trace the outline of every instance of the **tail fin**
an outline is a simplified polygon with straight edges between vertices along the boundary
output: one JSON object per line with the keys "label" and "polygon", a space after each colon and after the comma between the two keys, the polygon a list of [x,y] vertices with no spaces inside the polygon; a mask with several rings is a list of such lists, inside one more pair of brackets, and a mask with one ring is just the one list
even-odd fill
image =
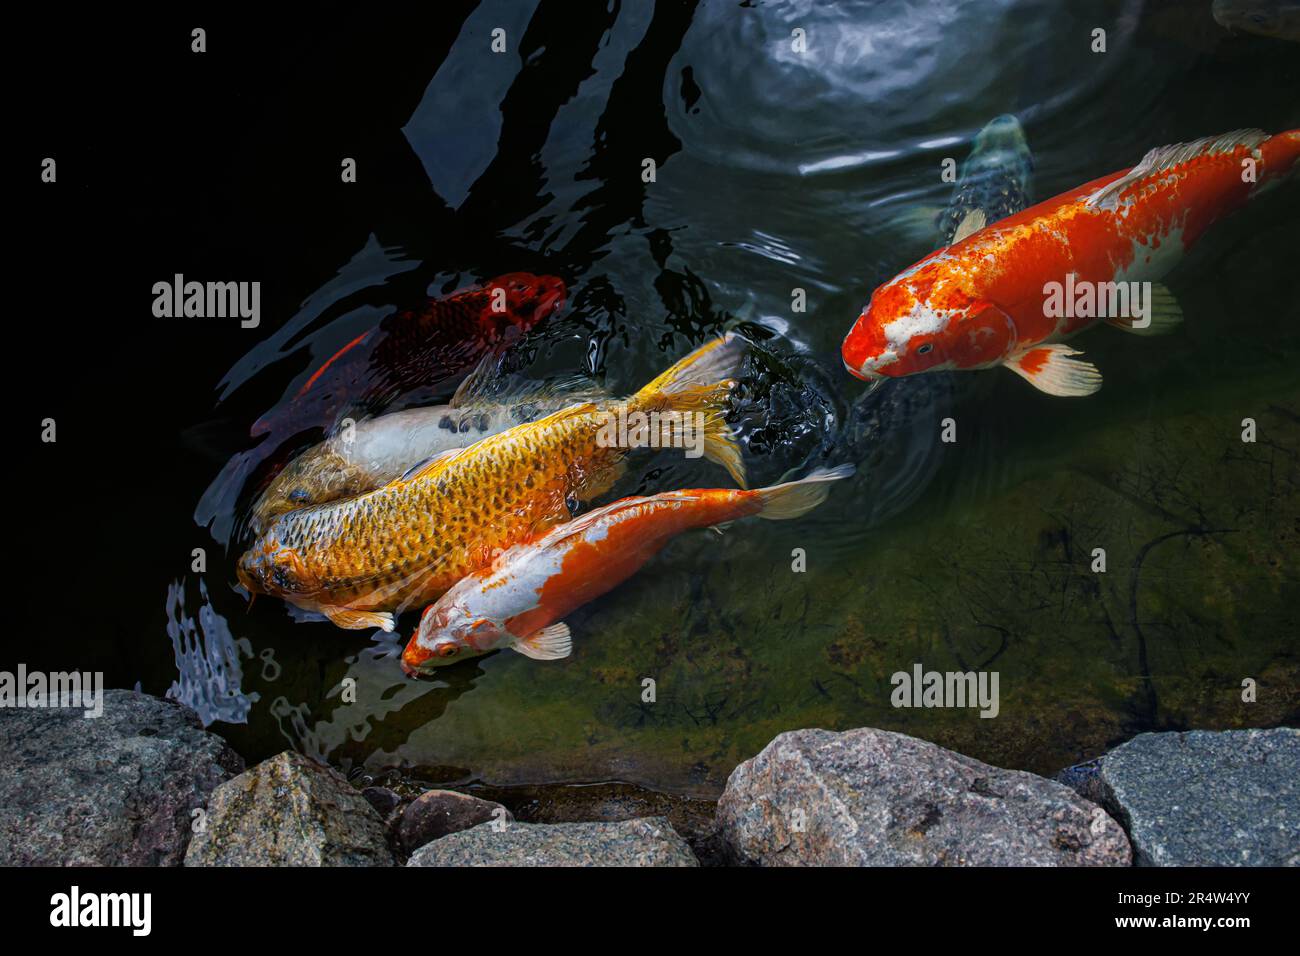
{"label": "tail fin", "polygon": [[725,468],[741,488],[746,487],[745,471],[737,444],[725,419],[727,403],[734,382],[731,378],[738,370],[748,342],[738,334],[731,332],[704,345],[679,361],[640,390],[634,398],[637,403],[651,409],[669,409],[682,413],[702,413],[704,417],[704,456]]}
{"label": "tail fin", "polygon": [[758,516],[770,520],[784,520],[800,517],[820,505],[828,496],[831,482],[849,477],[855,472],[853,464],[844,464],[833,468],[815,470],[802,479],[757,490],[763,506]]}
{"label": "tail fin", "polygon": [[1264,154],[1268,163],[1275,168],[1282,177],[1293,177],[1300,175],[1300,129],[1284,131],[1271,138],[1263,147]]}

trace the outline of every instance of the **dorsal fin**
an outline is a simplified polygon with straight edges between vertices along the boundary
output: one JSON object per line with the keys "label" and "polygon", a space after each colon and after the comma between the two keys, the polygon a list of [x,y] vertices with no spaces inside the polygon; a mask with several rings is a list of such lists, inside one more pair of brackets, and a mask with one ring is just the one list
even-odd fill
{"label": "dorsal fin", "polygon": [[492,354],[483,358],[460,383],[449,402],[450,407],[459,408],[476,401],[482,401],[495,395],[505,380],[501,370],[502,360]]}
{"label": "dorsal fin", "polygon": [[1095,208],[1114,209],[1118,204],[1120,193],[1146,177],[1168,170],[1197,157],[1228,153],[1242,146],[1253,149],[1271,137],[1260,129],[1242,129],[1216,136],[1207,137],[1185,143],[1178,143],[1152,149],[1125,175],[1098,190],[1085,201],[1087,205]]}
{"label": "dorsal fin", "polygon": [[540,536],[504,552],[498,560],[502,564],[508,563],[508,555],[513,556],[510,552],[533,547],[551,547],[575,535],[583,533],[602,519],[619,512],[669,499],[687,502],[699,500],[699,496],[681,491],[659,493],[653,496],[632,496],[620,499],[585,513],[564,523],[549,529]]}
{"label": "dorsal fin", "polygon": [[606,397],[606,393],[595,385],[589,377],[575,375],[547,381],[532,380],[503,370],[503,360],[489,356],[480,361],[458,387],[449,402],[450,407],[459,408],[480,404],[507,405],[532,401],[545,401],[557,396],[573,396],[574,401]]}
{"label": "dorsal fin", "polygon": [[458,447],[446,450],[423,460],[411,466],[401,476],[393,481],[397,482],[406,482],[421,476],[438,463],[457,455],[466,449]]}

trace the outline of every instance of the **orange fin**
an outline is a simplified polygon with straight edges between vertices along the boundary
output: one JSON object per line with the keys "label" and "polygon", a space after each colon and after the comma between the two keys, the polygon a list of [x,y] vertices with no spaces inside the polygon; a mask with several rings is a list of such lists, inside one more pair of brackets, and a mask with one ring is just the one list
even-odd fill
{"label": "orange fin", "polygon": [[746,488],[745,470],[736,439],[726,421],[729,398],[749,343],[735,332],[728,332],[723,337],[709,341],[686,356],[640,390],[633,399],[643,408],[667,409],[690,414],[699,413],[704,415],[703,456],[726,468],[741,488]]}
{"label": "orange fin", "polygon": [[356,610],[341,606],[320,605],[319,610],[336,626],[346,629],[365,629],[375,627],[391,633],[395,627],[394,615],[387,612],[372,612]]}

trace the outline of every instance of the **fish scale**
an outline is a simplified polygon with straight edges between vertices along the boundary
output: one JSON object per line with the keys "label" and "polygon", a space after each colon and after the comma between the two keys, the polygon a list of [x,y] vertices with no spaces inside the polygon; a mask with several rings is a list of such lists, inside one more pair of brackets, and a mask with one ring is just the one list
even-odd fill
{"label": "fish scale", "polygon": [[[451,465],[434,479],[395,483],[347,502],[286,514],[274,529],[291,549],[299,552],[311,577],[335,598],[350,599],[425,571],[432,589],[443,590],[466,572],[472,564],[463,534],[456,537],[458,547],[430,556],[417,542],[432,540],[437,527],[451,524],[468,532],[485,547],[504,544],[538,522],[568,516],[560,490],[572,485],[565,460],[586,453],[594,460],[612,456],[595,449],[582,449],[577,441],[582,424],[590,426],[594,408],[572,417],[550,442],[525,441],[525,454],[511,454],[510,440],[503,441],[504,453],[498,458],[489,447],[462,466]],[[481,497],[480,487],[506,482],[538,488],[535,472],[544,475],[543,485],[558,489],[551,495],[536,496],[522,509],[515,509],[513,496]]]}
{"label": "fish scale", "polygon": [[342,627],[392,626],[391,612],[430,602],[467,574],[489,563],[494,555],[569,518],[569,498],[586,501],[610,489],[630,448],[602,440],[603,429],[623,415],[668,409],[702,416],[704,455],[724,464],[743,484],[743,469],[723,413],[732,382],[713,377],[732,373],[743,357],[744,341],[731,334],[696,350],[628,400],[585,401],[429,460],[388,484],[364,495],[286,512],[275,519],[239,561],[238,578],[249,590],[275,594],[310,610],[320,610]]}

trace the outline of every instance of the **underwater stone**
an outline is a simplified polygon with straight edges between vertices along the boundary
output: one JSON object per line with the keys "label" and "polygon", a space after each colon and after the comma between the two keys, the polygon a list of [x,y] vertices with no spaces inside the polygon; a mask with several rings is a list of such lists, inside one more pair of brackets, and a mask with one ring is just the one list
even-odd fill
{"label": "underwater stone", "polygon": [[361,793],[382,817],[386,818],[396,809],[400,806],[402,800],[401,796],[389,788],[376,786],[370,786],[363,789]]}
{"label": "underwater stone", "polygon": [[907,735],[866,728],[837,733],[813,728],[780,734],[763,751],[734,770],[718,806],[719,837],[733,863],[770,866],[829,865],[1129,865],[1132,853],[1122,829],[1104,810],[1060,784],[1026,772],[999,769]]}
{"label": "underwater stone", "polygon": [[386,866],[395,863],[377,810],[339,773],[295,752],[284,752],[259,764],[218,787],[209,801],[206,828],[194,837],[185,858],[185,866]]}
{"label": "underwater stone", "polygon": [[192,811],[205,805],[214,789],[244,768],[244,762],[222,739],[203,730],[197,714],[179,703],[128,690],[104,691],[102,718],[85,719],[81,708],[0,708],[0,752],[5,755],[4,773],[0,775],[0,865],[120,865],[137,866],[180,865],[190,840]]}
{"label": "underwater stone", "polygon": [[409,854],[426,844],[449,834],[466,830],[499,817],[507,822],[514,822],[514,816],[501,804],[448,790],[430,790],[413,800],[403,812],[397,827],[397,835],[403,850]]}
{"label": "underwater stone", "polygon": [[1300,729],[1282,728],[1273,730],[1201,731],[1141,734],[1095,761],[1063,771],[1057,777],[1096,799],[1121,821],[1130,837],[1138,865],[1177,866],[1300,865]]}
{"label": "underwater stone", "polygon": [[485,823],[468,830],[446,836],[422,847],[409,859],[408,866],[587,866],[690,867],[699,865],[686,842],[663,817],[648,817],[615,823],[498,824]]}

